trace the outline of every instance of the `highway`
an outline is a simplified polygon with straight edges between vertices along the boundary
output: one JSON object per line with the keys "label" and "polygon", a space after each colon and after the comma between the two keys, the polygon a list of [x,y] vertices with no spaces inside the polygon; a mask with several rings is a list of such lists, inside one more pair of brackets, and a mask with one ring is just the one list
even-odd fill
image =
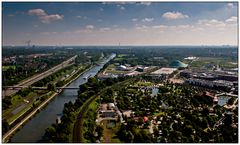
{"label": "highway", "polygon": [[[31,77],[26,80],[23,81],[18,84],[13,86],[13,87],[17,88],[18,87],[25,86],[29,86],[38,81],[52,74],[69,65],[70,62],[76,59],[77,55],[74,56],[58,65],[42,73],[35,75]],[[20,90],[10,89],[12,90],[8,89],[5,89],[7,90],[2,90],[3,92],[2,98],[4,99],[5,96],[10,96],[14,94],[18,91]]]}

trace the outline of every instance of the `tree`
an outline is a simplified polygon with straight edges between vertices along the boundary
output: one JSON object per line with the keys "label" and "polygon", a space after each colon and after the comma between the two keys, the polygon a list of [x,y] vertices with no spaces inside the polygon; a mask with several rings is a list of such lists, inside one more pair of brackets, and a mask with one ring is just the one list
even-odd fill
{"label": "tree", "polygon": [[56,86],[54,84],[50,83],[47,85],[47,89],[50,91],[56,91]]}
{"label": "tree", "polygon": [[52,126],[48,127],[45,131],[45,136],[47,136],[47,138],[51,141],[52,140],[53,141],[56,134],[56,129]]}
{"label": "tree", "polygon": [[2,132],[3,134],[7,132],[9,129],[9,125],[6,119],[4,119],[2,123]]}
{"label": "tree", "polygon": [[100,139],[103,134],[103,128],[101,126],[97,126],[95,131],[98,133],[98,138]]}
{"label": "tree", "polygon": [[88,89],[88,85],[87,84],[83,84],[79,86],[80,88],[80,92],[82,93],[86,91]]}

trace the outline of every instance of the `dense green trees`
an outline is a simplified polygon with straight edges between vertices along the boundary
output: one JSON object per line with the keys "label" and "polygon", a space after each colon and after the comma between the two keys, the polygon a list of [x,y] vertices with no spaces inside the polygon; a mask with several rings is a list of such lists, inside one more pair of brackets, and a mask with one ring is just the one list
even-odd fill
{"label": "dense green trees", "polygon": [[10,126],[9,125],[7,121],[8,120],[3,119],[2,122],[2,134],[6,133],[9,129]]}
{"label": "dense green trees", "polygon": [[[238,141],[234,138],[237,132],[227,132],[227,129],[221,129],[223,128],[227,128],[230,130],[235,130],[229,126],[224,126],[217,128],[213,129],[214,124],[220,119],[225,111],[223,107],[218,105],[214,105],[214,111],[217,115],[217,116],[209,114],[209,107],[211,108],[212,100],[207,97],[200,96],[200,92],[205,90],[200,90],[194,87],[178,85],[169,84],[165,84],[165,86],[159,88],[159,94],[155,97],[148,98],[148,93],[139,93],[139,91],[135,91],[130,87],[124,87],[117,92],[117,103],[119,108],[125,110],[129,109],[135,112],[134,116],[143,116],[147,115],[149,117],[153,116],[155,111],[158,110],[163,113],[156,118],[159,120],[162,118],[161,123],[158,127],[158,129],[153,129],[153,135],[146,136],[143,131],[135,131],[143,129],[139,126],[146,127],[150,126],[142,121],[133,122],[125,117],[124,118],[127,124],[125,127],[123,124],[119,131],[119,139],[124,142],[131,142],[127,137],[129,129],[130,130],[134,138],[133,142],[168,142],[172,143],[191,142],[234,142]],[[223,135],[221,130],[225,131],[225,134],[232,137],[226,137]],[[162,134],[158,134],[161,129]],[[162,107],[163,104],[168,107]],[[137,125],[136,128],[132,126]],[[128,89],[132,89],[129,92]],[[231,122],[227,124],[231,124]]]}
{"label": "dense green trees", "polygon": [[47,89],[50,91],[56,91],[56,85],[51,83],[50,82],[47,86]]}
{"label": "dense green trees", "polygon": [[[120,80],[116,79],[112,80],[110,84],[109,81],[100,81],[96,79],[98,78],[92,77],[94,78],[89,78],[87,83],[80,85],[80,90],[78,96],[78,97],[75,101],[75,103],[70,102],[65,104],[64,106],[63,113],[61,119],[61,123],[57,124],[59,123],[51,124],[53,125],[45,130],[45,134],[41,141],[42,142],[59,142],[57,143],[64,142],[69,142],[69,136],[72,132],[72,130],[70,130],[70,125],[73,124],[76,119],[79,109],[85,102],[88,98],[92,96],[97,94],[99,92],[105,87],[109,85],[113,85],[113,84],[118,82]],[[84,137],[88,140],[92,142],[95,142],[97,138],[101,136],[95,137],[93,134],[94,129],[95,125],[95,119],[92,119],[96,117],[96,112],[89,110],[88,115],[88,122],[85,122],[85,124],[89,129],[85,132]],[[102,129],[98,127],[96,130],[100,133],[98,134],[102,134]],[[113,92],[110,90],[108,90],[104,93],[109,92]],[[125,79],[120,79],[121,81]]]}
{"label": "dense green trees", "polygon": [[11,104],[12,106],[11,97],[4,97],[6,98],[2,99],[2,109],[4,110],[9,108],[10,106]]}

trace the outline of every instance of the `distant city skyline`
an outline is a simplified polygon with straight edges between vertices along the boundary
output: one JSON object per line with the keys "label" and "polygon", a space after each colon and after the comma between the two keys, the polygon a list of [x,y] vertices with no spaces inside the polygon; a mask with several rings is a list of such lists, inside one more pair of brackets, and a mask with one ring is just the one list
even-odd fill
{"label": "distant city skyline", "polygon": [[238,45],[238,2],[64,2],[2,2],[2,45],[24,45],[30,39],[32,44],[39,45],[118,45],[119,41],[123,45]]}

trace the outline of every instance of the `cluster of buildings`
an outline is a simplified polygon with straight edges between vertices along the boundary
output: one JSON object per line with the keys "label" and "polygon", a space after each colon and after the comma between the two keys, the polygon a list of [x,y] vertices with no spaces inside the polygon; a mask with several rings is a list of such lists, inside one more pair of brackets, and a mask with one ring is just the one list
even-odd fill
{"label": "cluster of buildings", "polygon": [[13,57],[5,57],[2,59],[3,63],[2,61],[3,65],[5,64],[14,63],[16,62],[16,56],[11,56]]}
{"label": "cluster of buildings", "polygon": [[187,78],[185,81],[185,83],[198,86],[209,88],[214,88],[229,92],[232,91],[236,93],[237,93],[238,80],[238,76],[237,73],[230,72],[226,71],[201,71],[197,70],[197,71],[190,70],[186,70],[181,72],[180,71],[180,76],[183,77]]}
{"label": "cluster of buildings", "polygon": [[116,121],[120,119],[120,121],[124,120],[122,118],[122,114],[114,103],[103,103],[105,104],[100,104],[100,106],[97,111],[97,117],[96,121],[98,124],[102,122],[100,121],[107,120],[114,120]]}
{"label": "cluster of buildings", "polygon": [[103,80],[104,80],[108,78],[115,78],[129,76],[135,76],[140,74],[147,73],[145,72],[151,69],[150,67],[140,66],[131,67],[129,64],[122,65],[118,64],[115,64],[114,72],[109,71],[106,69],[103,73],[99,73],[98,75],[98,79]]}
{"label": "cluster of buildings", "polygon": [[188,65],[178,60],[173,60],[169,65],[169,67],[164,67],[154,71],[152,70],[156,68],[155,66],[150,66],[150,67],[138,65],[132,68],[130,64],[120,65],[119,63],[115,63],[114,73],[112,72],[108,72],[107,69],[102,74],[101,72],[98,76],[98,79],[103,80],[109,78],[113,78],[129,76],[135,76],[140,74],[147,73],[147,76],[149,76],[155,79],[164,79],[168,78],[168,76],[172,74],[179,68],[184,68],[188,67]]}
{"label": "cluster of buildings", "polygon": [[180,68],[184,68],[188,67],[188,65],[178,60],[176,60],[172,61],[169,65],[169,67],[163,67],[155,71],[150,73],[149,76],[155,79],[168,79],[170,75],[177,71]]}

